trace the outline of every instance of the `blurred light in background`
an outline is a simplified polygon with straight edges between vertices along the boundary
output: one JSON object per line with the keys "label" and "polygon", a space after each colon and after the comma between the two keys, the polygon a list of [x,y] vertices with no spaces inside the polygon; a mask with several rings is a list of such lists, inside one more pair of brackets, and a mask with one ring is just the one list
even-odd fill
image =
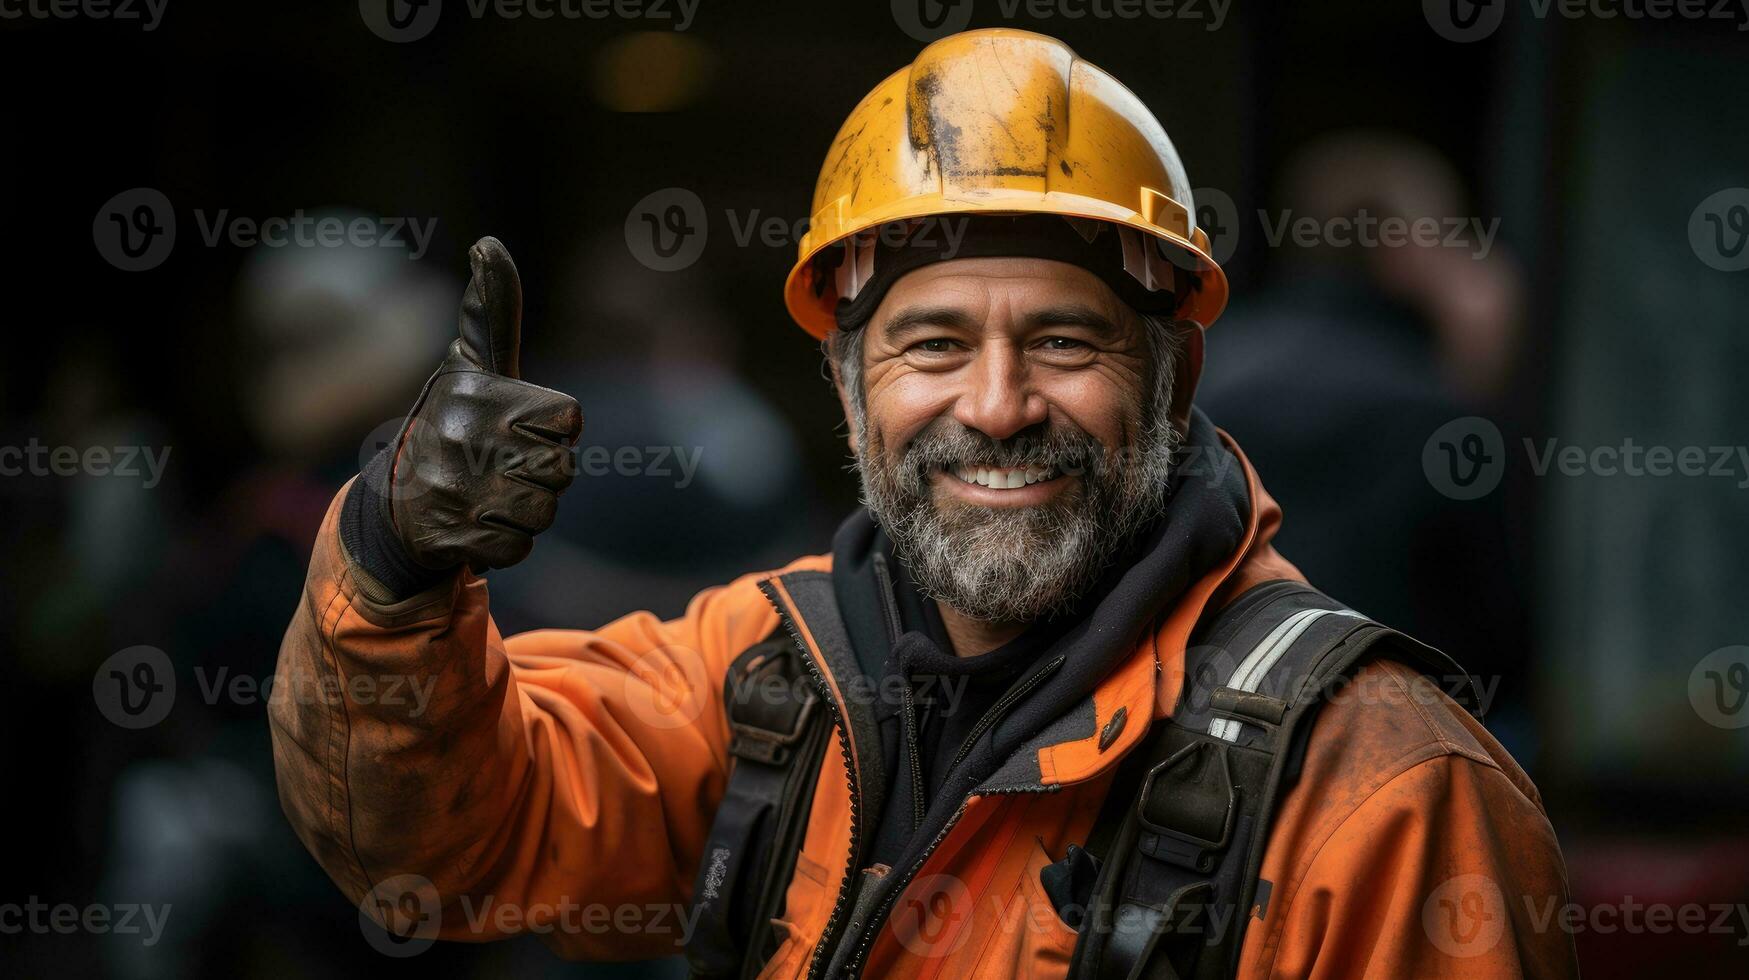
{"label": "blurred light in background", "polygon": [[706,43],[689,34],[650,31],[629,33],[610,40],[596,52],[591,68],[591,89],[598,103],[615,112],[670,112],[698,103],[712,80],[716,58]]}

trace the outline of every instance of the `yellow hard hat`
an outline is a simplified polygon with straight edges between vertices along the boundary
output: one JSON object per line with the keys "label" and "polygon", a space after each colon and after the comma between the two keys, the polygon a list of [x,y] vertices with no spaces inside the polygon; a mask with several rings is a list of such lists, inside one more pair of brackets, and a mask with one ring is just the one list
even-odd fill
{"label": "yellow hard hat", "polygon": [[810,218],[785,288],[786,307],[801,326],[820,339],[834,328],[838,286],[820,254],[861,232],[891,223],[942,215],[1049,214],[1108,222],[1153,236],[1178,270],[1176,315],[1207,327],[1223,310],[1229,293],[1225,274],[1209,254],[1208,238],[1196,225],[1190,185],[1179,156],[1158,121],[1133,93],[1057,39],[1015,29],[986,29],[950,35],[926,47],[911,65],[882,80],[854,109],[832,143],[815,188]]}

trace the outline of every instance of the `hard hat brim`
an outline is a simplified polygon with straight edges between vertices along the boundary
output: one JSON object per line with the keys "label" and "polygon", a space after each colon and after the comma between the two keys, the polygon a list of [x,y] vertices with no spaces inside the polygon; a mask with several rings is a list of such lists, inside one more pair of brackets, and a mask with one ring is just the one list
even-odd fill
{"label": "hard hat brim", "polygon": [[978,193],[975,198],[949,199],[940,195],[907,198],[890,207],[859,213],[853,223],[840,223],[830,207],[815,216],[801,242],[798,259],[785,282],[785,303],[792,317],[811,335],[821,340],[836,327],[835,308],[839,298],[832,281],[816,282],[816,258],[820,253],[851,236],[891,222],[960,215],[1046,214],[1099,220],[1134,228],[1166,242],[1176,263],[1193,275],[1195,286],[1181,298],[1176,315],[1206,328],[1218,318],[1227,303],[1228,283],[1224,272],[1209,254],[1206,236],[1197,228],[1190,239],[1148,220],[1138,212],[1095,198],[1059,192],[1044,193],[997,189]]}

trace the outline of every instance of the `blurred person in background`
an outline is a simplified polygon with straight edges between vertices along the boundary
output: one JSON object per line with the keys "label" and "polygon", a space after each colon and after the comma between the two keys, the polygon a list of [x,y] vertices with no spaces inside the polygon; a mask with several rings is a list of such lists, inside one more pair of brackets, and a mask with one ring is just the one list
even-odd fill
{"label": "blurred person in background", "polygon": [[[575,451],[579,470],[566,505],[529,559],[494,576],[494,617],[505,630],[596,626],[634,607],[677,616],[693,594],[754,564],[776,566],[803,548],[815,529],[814,494],[799,464],[800,448],[787,422],[736,369],[743,334],[718,302],[718,285],[704,262],[678,272],[656,272],[634,259],[617,233],[586,241],[568,265],[574,270],[554,307],[562,320],[588,325],[556,339],[555,388],[589,393],[589,427]],[[601,512],[619,515],[613,522],[593,518]]]}
{"label": "blurred person in background", "polygon": [[1504,492],[1456,501],[1430,482],[1423,465],[1424,448],[1440,427],[1468,416],[1498,418],[1524,316],[1519,269],[1496,240],[1479,241],[1470,223],[1459,241],[1447,238],[1448,221],[1472,219],[1456,169],[1433,149],[1399,134],[1346,130],[1315,140],[1290,157],[1279,179],[1277,222],[1315,221],[1319,229],[1366,221],[1436,222],[1437,234],[1388,245],[1329,234],[1308,245],[1286,238],[1274,247],[1275,285],[1232,310],[1211,338],[1201,402],[1243,444],[1290,515],[1277,540],[1328,593],[1453,653],[1489,692],[1489,727],[1521,758],[1535,754],[1528,710],[1532,634],[1526,600],[1526,534],[1507,522],[1513,511]]}
{"label": "blurred person in background", "polygon": [[[0,590],[0,613],[12,626],[0,639],[0,680],[12,694],[4,722],[9,751],[3,764],[7,785],[60,805],[14,814],[15,836],[26,843],[9,861],[8,880],[16,889],[45,880],[44,872],[92,890],[101,874],[113,770],[154,750],[91,711],[92,679],[108,653],[166,633],[172,623],[157,565],[178,529],[180,515],[171,465],[185,449],[172,445],[164,419],[128,399],[128,366],[116,352],[90,339],[90,326],[74,322],[59,332],[72,340],[66,358],[28,381],[41,385],[41,401],[30,415],[5,420],[4,446],[104,447],[112,453],[109,464],[131,472],[31,472],[11,458],[0,484],[5,516],[0,531],[8,561],[19,573]],[[103,952],[94,942],[55,963],[74,971],[100,971]],[[10,973],[47,968],[28,948],[0,954]],[[25,751],[24,746],[53,744],[53,750]],[[10,922],[4,938],[10,940],[21,931]],[[70,726],[69,717],[96,722]]]}
{"label": "blurred person in background", "polygon": [[183,517],[145,604],[164,617],[163,635],[174,659],[181,696],[209,699],[208,711],[175,713],[153,735],[165,751],[128,764],[115,776],[108,823],[108,861],[101,891],[119,897],[150,894],[174,909],[179,927],[148,948],[118,936],[106,946],[113,975],[139,978],[287,972],[301,969],[285,950],[318,950],[334,946],[334,917],[307,914],[320,879],[277,825],[274,786],[253,761],[270,751],[257,720],[271,689],[277,636],[263,621],[290,614],[285,596],[296,591],[333,482],[358,466],[361,434],[379,429],[401,411],[399,391],[419,378],[432,354],[442,348],[442,312],[452,301],[449,282],[389,250],[343,246],[257,249],[238,277],[233,307],[239,338],[240,414],[259,461],[210,496],[218,504],[199,520]]}

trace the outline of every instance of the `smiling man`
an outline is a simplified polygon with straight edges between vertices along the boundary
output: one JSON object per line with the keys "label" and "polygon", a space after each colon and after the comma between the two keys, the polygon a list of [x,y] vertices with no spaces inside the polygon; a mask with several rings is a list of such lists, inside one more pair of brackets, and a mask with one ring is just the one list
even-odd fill
{"label": "smiling man", "polygon": [[[860,301],[880,300],[868,329],[848,311],[832,355],[868,504],[922,590],[936,600],[955,650],[987,651],[1084,596],[1121,546],[1161,514],[1171,457],[1181,426],[1173,424],[1174,359],[1182,341],[1168,320],[1145,321],[1094,274],[1061,261],[1019,257],[959,258],[905,272],[881,298],[886,273]],[[1076,234],[1061,220],[969,219],[998,251],[1024,251],[1028,233],[1048,231],[1051,221]]]}
{"label": "smiling man", "polygon": [[[830,148],[786,298],[793,316],[825,345],[865,501],[823,553],[704,592],[674,621],[636,612],[596,630],[499,636],[481,572],[519,562],[554,516],[582,419],[576,401],[519,379],[521,283],[496,239],[475,245],[458,342],[421,393],[398,440],[339,495],[317,543],[303,604],[281,648],[280,678],[324,685],[337,697],[272,704],[276,762],[284,808],[309,849],[366,914],[404,937],[481,939],[530,930],[570,957],[627,959],[684,951],[697,976],[1561,976],[1574,972],[1571,938],[1534,912],[1567,899],[1562,859],[1534,786],[1474,717],[1471,679],[1441,654],[1318,593],[1268,544],[1282,518],[1239,449],[1193,406],[1206,330],[1224,307],[1227,284],[1194,222],[1188,179],[1164,130],[1128,90],[1051,38],[994,29],[939,40],[862,100]],[[351,697],[360,679],[407,675],[433,689],[423,710]]]}

